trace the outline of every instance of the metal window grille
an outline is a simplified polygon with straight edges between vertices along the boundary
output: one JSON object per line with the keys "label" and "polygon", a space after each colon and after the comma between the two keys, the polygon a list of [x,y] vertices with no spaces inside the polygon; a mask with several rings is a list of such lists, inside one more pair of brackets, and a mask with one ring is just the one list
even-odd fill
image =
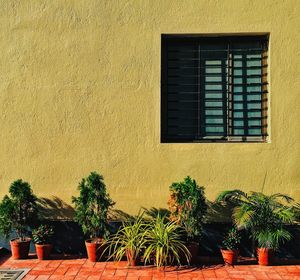
{"label": "metal window grille", "polygon": [[191,36],[162,35],[161,116],[161,138],[163,142],[240,141],[266,141],[268,128],[268,89],[267,74],[268,36],[203,37]]}

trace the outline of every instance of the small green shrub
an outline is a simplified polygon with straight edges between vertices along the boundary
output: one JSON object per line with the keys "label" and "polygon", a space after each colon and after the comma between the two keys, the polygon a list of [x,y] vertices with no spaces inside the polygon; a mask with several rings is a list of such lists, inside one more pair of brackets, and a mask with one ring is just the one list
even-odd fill
{"label": "small green shrub", "polygon": [[15,181],[10,185],[9,192],[10,196],[5,195],[0,204],[0,232],[8,238],[12,231],[16,231],[15,232],[20,240],[24,240],[29,233],[29,227],[34,226],[36,223],[38,218],[37,201],[37,197],[33,193],[30,184],[19,179]]}
{"label": "small green shrub", "polygon": [[234,227],[233,226],[227,233],[222,243],[223,247],[224,248],[228,250],[234,250],[238,249],[238,248],[240,244],[241,238],[240,234],[236,228]]}
{"label": "small green shrub", "polygon": [[52,243],[52,239],[54,234],[54,230],[53,226],[47,225],[40,225],[40,226],[32,231],[33,242],[36,244],[40,244],[42,245],[47,244],[51,244]]}
{"label": "small green shrub", "polygon": [[169,187],[170,190],[169,209],[171,213],[170,219],[185,229],[188,241],[198,241],[202,234],[203,230],[203,224],[204,218],[207,212],[207,207],[205,195],[204,191],[204,187],[197,185],[196,181],[192,179],[188,175],[182,182],[174,183]]}
{"label": "small green shrub", "polygon": [[75,205],[75,219],[82,227],[83,232],[91,238],[98,238],[107,237],[109,233],[109,227],[107,222],[108,212],[111,207],[115,204],[110,197],[106,190],[106,186],[103,180],[103,176],[96,173],[97,172],[92,172],[87,178],[83,178],[78,187],[78,189],[80,192],[79,197],[72,197],[72,200]]}

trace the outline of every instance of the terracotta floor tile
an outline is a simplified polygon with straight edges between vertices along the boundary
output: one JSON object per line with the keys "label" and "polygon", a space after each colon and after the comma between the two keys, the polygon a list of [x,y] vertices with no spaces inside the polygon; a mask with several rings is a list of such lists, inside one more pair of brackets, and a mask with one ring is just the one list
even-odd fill
{"label": "terracotta floor tile", "polygon": [[37,275],[35,276],[42,275],[49,275],[49,276],[53,274],[50,272],[45,271],[41,270],[30,270],[28,274],[31,275]]}
{"label": "terracotta floor tile", "polygon": [[116,270],[115,274],[113,275],[119,277],[120,276],[121,277],[125,276],[126,277],[128,273],[128,271],[123,269],[121,270]]}
{"label": "terracotta floor tile", "polygon": [[61,266],[57,268],[53,273],[53,274],[58,275],[64,275],[67,271],[69,268],[67,267],[61,267]]}
{"label": "terracotta floor tile", "polygon": [[93,267],[104,270],[106,266],[106,263],[98,262],[94,264],[96,265]]}
{"label": "terracotta floor tile", "polygon": [[88,277],[87,280],[99,280],[101,276],[100,273],[98,276],[94,275]]}
{"label": "terracotta floor tile", "polygon": [[192,280],[204,280],[205,278],[201,275],[202,276],[192,277]]}
{"label": "terracotta floor tile", "polygon": [[258,279],[268,279],[268,277],[266,273],[265,272],[255,271],[254,270],[253,275]]}
{"label": "terracotta floor tile", "polygon": [[256,277],[253,275],[250,275],[242,277],[246,280],[256,280]]}
{"label": "terracotta floor tile", "polygon": [[50,280],[74,280],[75,278],[75,276],[63,276],[51,275],[49,279]]}
{"label": "terracotta floor tile", "polygon": [[34,279],[36,280],[48,280],[50,277],[50,275],[40,275],[36,278]]}
{"label": "terracotta floor tile", "polygon": [[62,275],[51,275],[49,279],[51,280],[55,280],[64,279],[64,276]]}
{"label": "terracotta floor tile", "polygon": [[141,276],[140,275],[139,280],[152,280],[152,276]]}
{"label": "terracotta floor tile", "polygon": [[87,260],[83,265],[82,263],[82,267],[86,267],[89,268],[94,267],[96,263],[95,262],[91,262]]}
{"label": "terracotta floor tile", "polygon": [[187,275],[180,275],[179,274],[178,279],[183,280],[192,280],[192,277],[191,277]]}
{"label": "terracotta floor tile", "polygon": [[114,276],[115,272],[115,270],[107,270],[105,269],[102,273],[102,277],[110,276]]}
{"label": "terracotta floor tile", "polygon": [[35,280],[37,277],[38,276],[32,275],[27,275],[22,279],[25,280]]}
{"label": "terracotta floor tile", "polygon": [[36,271],[47,272],[47,274],[50,273],[52,274],[56,269],[54,268],[40,267],[36,266],[32,268],[31,271]]}
{"label": "terracotta floor tile", "polygon": [[151,270],[142,270],[140,271],[139,272],[139,276],[148,277],[152,277],[153,273]]}
{"label": "terracotta floor tile", "polygon": [[264,267],[256,265],[238,265],[234,267],[230,267],[222,265],[209,265],[198,267],[169,267],[158,269],[152,266],[147,266],[127,267],[127,262],[99,262],[93,263],[84,258],[76,259],[77,258],[63,260],[59,259],[55,260],[38,261],[37,259],[19,260],[12,260],[12,258],[0,259],[0,268],[27,268],[31,269],[23,280],[35,280],[39,279],[62,280],[130,280],[198,280],[261,280],[259,279],[276,280],[300,280],[300,265],[289,265]]}
{"label": "terracotta floor tile", "polygon": [[79,270],[80,269],[74,268],[70,268],[66,271],[65,275],[68,276],[76,276],[78,274]]}
{"label": "terracotta floor tile", "polygon": [[62,261],[51,261],[47,266],[48,268],[52,268],[56,269],[57,268],[61,265]]}
{"label": "terracotta floor tile", "polygon": [[114,280],[115,279],[114,276],[101,276],[101,278],[99,279],[104,280]]}
{"label": "terracotta floor tile", "polygon": [[202,273],[205,279],[208,278],[216,278],[216,274],[214,270],[203,270]]}

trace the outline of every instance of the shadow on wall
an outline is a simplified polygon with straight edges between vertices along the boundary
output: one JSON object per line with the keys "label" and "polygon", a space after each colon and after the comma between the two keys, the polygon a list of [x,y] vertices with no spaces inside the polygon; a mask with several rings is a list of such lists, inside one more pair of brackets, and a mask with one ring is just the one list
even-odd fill
{"label": "shadow on wall", "polygon": [[[85,237],[80,226],[73,220],[75,212],[73,207],[55,196],[51,198],[39,198],[39,204],[40,212],[46,223],[55,226],[54,247],[55,253],[61,253],[85,255],[85,247],[84,243]],[[205,256],[220,256],[220,248],[224,236],[228,229],[232,226],[231,217],[232,209],[235,205],[215,203],[208,201],[208,211],[203,229],[203,235],[200,241],[200,255]],[[277,254],[286,256],[289,258],[300,257],[300,236],[299,226],[295,226],[291,227],[294,239],[286,243]],[[121,225],[123,221],[134,219],[135,217],[119,209],[114,209],[110,211],[109,216],[111,231],[116,232]],[[170,211],[165,208],[153,208],[141,208],[141,212],[144,212],[147,217],[154,218],[158,215],[169,217]],[[240,250],[243,256],[251,256],[251,240],[247,232],[242,231],[242,242],[243,246]],[[8,240],[0,238],[0,247],[9,248]],[[35,251],[32,243],[31,252]]]}
{"label": "shadow on wall", "polygon": [[227,204],[222,203],[218,203],[209,201],[207,201],[208,209],[207,208],[206,221],[208,223],[213,223],[217,222],[222,223],[232,223],[231,217],[232,211],[235,206],[235,205],[229,202],[225,203]]}
{"label": "shadow on wall", "polygon": [[73,207],[65,202],[59,198],[55,196],[54,195],[51,199],[49,198],[45,198],[43,197],[38,199],[38,203],[39,211],[41,215],[42,218],[46,220],[73,220],[73,219],[75,212]]}
{"label": "shadow on wall", "polygon": [[[45,198],[43,197],[38,199],[38,204],[40,216],[41,216],[43,220],[66,220],[73,221],[75,213],[74,207],[69,204],[68,204],[59,198],[55,196],[51,197],[53,198]],[[134,218],[134,216],[130,215],[123,211],[118,209],[111,209],[109,213],[109,220],[116,221],[123,221]]]}

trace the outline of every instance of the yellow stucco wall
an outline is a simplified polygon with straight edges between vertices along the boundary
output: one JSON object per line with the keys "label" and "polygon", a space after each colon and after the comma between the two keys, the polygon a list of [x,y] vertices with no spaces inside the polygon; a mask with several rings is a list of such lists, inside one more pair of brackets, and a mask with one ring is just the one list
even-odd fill
{"label": "yellow stucco wall", "polygon": [[[95,169],[103,174],[112,197],[117,203],[115,207],[134,214],[141,206],[165,207],[170,183],[189,175],[197,179],[199,184],[204,185],[209,199],[213,199],[219,191],[230,188],[270,192],[284,192],[300,200],[300,35],[300,1],[296,0],[215,0],[119,0],[21,0],[0,0],[0,198],[5,194],[11,181],[20,177],[30,182],[37,195],[48,197],[54,195],[69,203],[80,179]],[[245,32],[270,32],[270,57],[271,143],[263,144],[226,144],[160,144],[160,41],[162,33],[241,33]]]}

